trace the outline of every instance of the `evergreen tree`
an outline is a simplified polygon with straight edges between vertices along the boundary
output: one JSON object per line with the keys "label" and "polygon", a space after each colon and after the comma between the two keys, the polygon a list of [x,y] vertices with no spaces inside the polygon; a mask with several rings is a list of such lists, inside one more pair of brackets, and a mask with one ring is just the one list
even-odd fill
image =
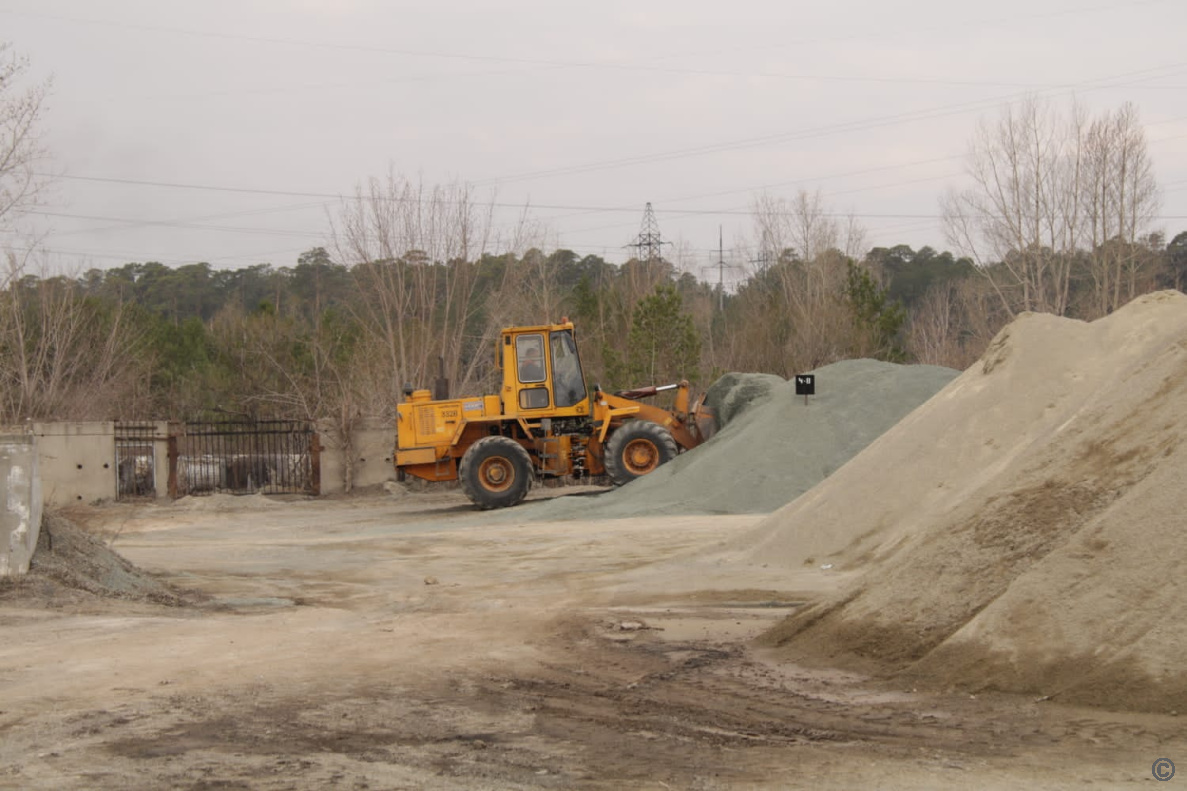
{"label": "evergreen tree", "polygon": [[868,270],[849,261],[844,295],[852,313],[857,335],[856,347],[854,351],[858,354],[892,362],[902,362],[906,356],[899,340],[900,332],[907,319],[906,311],[900,303],[889,300],[887,292],[876,283]]}
{"label": "evergreen tree", "polygon": [[664,283],[656,287],[654,292],[639,301],[632,312],[632,324],[628,339],[626,372],[634,386],[669,383],[683,379],[698,380],[701,343],[692,318],[684,309],[682,296],[672,284]]}

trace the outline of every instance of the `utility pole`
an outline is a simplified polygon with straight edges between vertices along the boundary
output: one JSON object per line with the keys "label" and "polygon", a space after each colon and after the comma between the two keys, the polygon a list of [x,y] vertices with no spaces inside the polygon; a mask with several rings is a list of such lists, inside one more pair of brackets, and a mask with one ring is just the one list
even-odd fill
{"label": "utility pole", "polygon": [[759,251],[759,257],[755,259],[751,259],[748,263],[759,265],[760,270],[764,270],[769,266],[777,261],[779,257],[778,250],[772,250],[775,246],[771,239],[768,231],[764,230],[762,236],[762,240]]}
{"label": "utility pole", "polygon": [[724,273],[725,269],[734,269],[737,265],[727,264],[724,259],[723,230],[719,224],[719,257],[718,262],[701,268],[702,273],[707,269],[718,268],[718,307],[719,313],[724,313]]}
{"label": "utility pole", "polygon": [[724,312],[724,270],[725,266],[723,251],[723,233],[722,226],[719,224],[719,260],[717,266],[719,270],[719,282],[718,286],[719,296],[719,312]]}
{"label": "utility pole", "polygon": [[627,267],[631,291],[640,297],[645,290],[650,290],[659,279],[662,268],[662,247],[670,242],[663,242],[651,203],[647,201],[639,234],[634,241],[626,246],[636,248],[635,258],[642,266]]}
{"label": "utility pole", "polygon": [[651,203],[647,201],[639,234],[634,241],[626,246],[636,248],[636,260],[649,264],[662,261],[662,246],[671,243],[663,241],[658,226]]}

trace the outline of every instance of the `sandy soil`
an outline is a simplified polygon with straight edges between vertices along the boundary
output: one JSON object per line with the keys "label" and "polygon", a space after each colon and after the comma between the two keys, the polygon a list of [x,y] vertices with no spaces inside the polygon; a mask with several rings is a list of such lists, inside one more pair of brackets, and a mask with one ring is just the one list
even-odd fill
{"label": "sandy soil", "polygon": [[801,567],[809,558],[852,573],[853,581],[822,605],[801,608],[768,637],[784,647],[784,659],[913,679],[919,687],[1006,691],[1074,703],[1160,713],[1187,712],[1187,594],[1187,543],[1183,515],[1187,510],[1187,295],[1165,291],[1142,296],[1107,317],[1089,323],[1043,314],[1022,314],[998,334],[983,358],[826,480],[732,543],[731,559],[740,565]]}
{"label": "sandy soil", "polygon": [[31,584],[0,599],[0,789],[538,789],[751,789],[1111,787],[1147,780],[1158,757],[1187,763],[1187,718],[1108,712],[1016,697],[922,693],[846,673],[789,666],[749,642],[802,603],[838,590],[846,576],[812,567],[792,576],[750,567],[742,578],[704,568],[680,578],[669,561],[647,585],[650,564],[721,545],[762,517],[675,517],[547,523],[490,521],[470,510],[459,493],[277,503],[259,498],[219,498],[156,506],[111,506],[68,514],[135,563],[173,585],[196,592],[185,606],[46,594]]}

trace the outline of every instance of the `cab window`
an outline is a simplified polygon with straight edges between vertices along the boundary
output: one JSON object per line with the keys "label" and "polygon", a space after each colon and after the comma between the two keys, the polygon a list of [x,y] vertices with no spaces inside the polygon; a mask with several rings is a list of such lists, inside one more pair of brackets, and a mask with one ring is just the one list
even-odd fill
{"label": "cab window", "polygon": [[544,348],[544,340],[542,334],[519,335],[516,339],[516,350],[518,365],[518,378],[521,383],[540,383],[545,381]]}
{"label": "cab window", "polygon": [[586,396],[586,389],[577,351],[576,343],[571,332],[567,330],[552,332],[550,339],[552,362],[554,395],[557,407],[571,407],[581,402]]}
{"label": "cab window", "polygon": [[547,388],[543,387],[536,387],[532,388],[525,388],[520,391],[519,404],[521,409],[541,409],[549,407],[549,396]]}

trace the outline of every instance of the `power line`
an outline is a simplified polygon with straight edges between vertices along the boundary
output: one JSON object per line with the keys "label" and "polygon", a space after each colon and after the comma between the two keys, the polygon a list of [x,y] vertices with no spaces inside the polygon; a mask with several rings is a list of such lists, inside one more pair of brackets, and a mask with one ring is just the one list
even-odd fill
{"label": "power line", "polygon": [[[230,193],[270,195],[293,197],[313,197],[340,200],[358,200],[358,196],[350,197],[339,194],[305,191],[278,190],[207,185],[181,182],[169,182],[107,177],[48,174],[36,174],[40,176],[71,180],[179,189],[214,191]],[[634,211],[623,207],[597,207],[539,204],[534,208],[591,212],[607,212]],[[900,165],[884,166],[854,171],[834,177],[839,177],[921,164],[959,159],[962,155],[952,155]],[[667,203],[754,190],[754,188],[742,188],[737,190],[721,191],[702,195],[668,198]],[[525,208],[531,204],[493,203],[489,205],[505,208]],[[758,189],[766,189],[808,181],[808,178],[795,181],[766,185]],[[1183,119],[1177,118],[1146,124],[1150,127]],[[1126,74],[1144,73],[1150,69]],[[831,177],[817,177],[816,181]],[[1150,143],[1163,142],[1164,138]],[[1162,69],[1171,67],[1156,67]]]}
{"label": "power line", "polygon": [[[959,20],[953,25],[915,25],[905,26],[901,29],[908,33],[927,35],[945,31],[955,27],[979,30],[989,26],[1009,29],[1016,26],[1007,23],[1027,22],[1032,20],[1073,16],[1079,17],[1091,13],[1139,6],[1162,5],[1180,0],[1130,0],[1129,2],[1113,3],[1084,7],[1074,7],[1057,11],[1028,14],[1012,14],[1002,17],[992,17],[975,20]],[[749,53],[757,51],[773,49],[781,50],[800,46],[804,44],[818,44],[821,39],[810,37],[795,39],[784,39],[780,36],[780,42],[774,45],[758,46],[749,45],[743,50],[735,49],[717,52],[713,54],[742,51]],[[893,31],[880,27],[869,32],[840,37],[831,40],[847,41],[874,38],[880,41],[895,35]],[[962,7],[957,4],[949,7]]]}
{"label": "power line", "polygon": [[151,256],[121,254],[116,252],[100,253],[89,251],[33,247],[12,247],[13,252],[30,253],[42,252],[51,255],[76,256],[82,259],[95,259],[114,260],[126,263],[134,261],[151,261],[173,266],[180,266],[203,260],[196,258],[162,258]]}
{"label": "power line", "polygon": [[[791,74],[775,72],[752,72],[642,65],[647,62],[691,55],[703,58],[706,53],[701,52],[616,61],[562,60],[403,48],[285,38],[210,31],[36,12],[1,9],[0,13],[72,23],[192,37],[300,47],[458,61],[503,63],[534,67],[573,69],[600,69],[649,72],[687,76],[734,77],[744,79],[764,78],[809,81],[922,84],[962,87],[1015,87],[1038,88],[1043,84],[1026,82],[1009,82],[997,80],[953,79],[946,77],[902,77],[820,74]],[[514,71],[436,75],[422,75],[423,78],[522,73],[527,70]],[[1089,10],[1101,10],[1135,3],[1124,3],[1102,6]],[[1136,4],[1162,3],[1170,0],[1145,0]],[[843,36],[838,40],[849,40],[863,36]],[[816,38],[813,43],[828,39]],[[330,87],[348,87],[344,84]]]}
{"label": "power line", "polygon": [[[92,176],[38,173],[40,177],[91,182],[230,193],[327,198],[338,200],[361,200],[358,196],[307,191],[275,190],[189,183]],[[839,173],[688,196],[666,198],[665,202],[669,203],[748,192],[753,192],[800,184],[915,166],[962,159],[965,155],[950,155],[898,164],[873,167]],[[559,210],[586,213],[611,213],[632,212],[636,209],[622,206],[584,206],[565,204],[542,204],[495,202],[488,205],[500,208]],[[883,189],[914,182],[902,181],[874,187],[833,192],[829,194],[846,194],[874,189]],[[734,207],[728,210],[689,210],[689,214],[713,213],[722,214],[740,211],[746,207]],[[161,221],[122,219],[118,221],[130,225],[153,224]],[[1182,121],[1186,116],[1149,123],[1144,126],[1154,126]],[[1151,145],[1181,138],[1187,135],[1174,135],[1149,141]],[[210,216],[209,219],[248,215],[253,211]],[[331,203],[316,203],[307,206],[329,206]],[[915,180],[920,181],[935,180],[943,176]],[[551,219],[566,219],[570,215]],[[259,212],[273,211],[267,208]]]}
{"label": "power line", "polygon": [[[693,56],[703,59],[714,54],[724,54],[735,50],[712,52],[698,51],[612,61],[574,61],[392,47],[263,36],[202,30],[0,8],[0,13],[72,23],[193,37],[345,51],[473,62],[507,63],[535,67],[627,70],[666,73],[681,75],[730,76],[748,79],[768,77],[784,79],[891,83],[895,82],[948,85],[964,87],[1042,87],[1041,84],[980,80],[956,80],[946,77],[871,77],[848,75],[792,74],[764,72],[741,72],[639,65],[643,63]],[[1113,3],[1048,12],[983,19],[972,23],[962,20],[952,25],[933,25],[927,29],[913,24],[907,30],[914,33],[945,30],[957,24],[963,29],[972,24],[979,28],[1070,15],[1082,16],[1090,13],[1128,7],[1165,4],[1173,0],[1132,0],[1128,2]],[[802,39],[797,42],[818,44],[823,41],[847,41],[873,37],[884,39],[889,33],[883,28],[863,34]],[[758,49],[784,49],[797,44],[796,40],[783,39],[780,44]],[[443,76],[478,76],[472,74]],[[751,45],[745,51],[755,52]]]}
{"label": "power line", "polygon": [[[926,164],[964,159],[965,155],[951,155],[894,166],[887,166],[872,168],[831,176],[799,179],[756,188],[750,191],[759,191],[774,187],[808,183],[847,176],[911,166],[917,164]],[[940,176],[911,180],[906,180],[875,186],[828,192],[826,196],[849,194],[877,189],[886,189],[904,185],[941,179],[946,176]],[[712,211],[717,215],[744,214],[752,213],[746,206],[735,206]],[[602,225],[591,228],[577,229],[574,233],[608,230],[624,227],[623,222],[609,225]],[[869,219],[887,218],[893,215],[876,215],[852,213],[840,213],[833,216]],[[701,210],[669,210],[681,212],[671,219],[677,220],[700,216]],[[1145,126],[1155,126],[1187,120],[1187,116],[1183,116],[1145,124]],[[1186,134],[1158,138],[1148,141],[1152,145],[1185,137]],[[700,195],[693,197],[706,197],[718,195],[727,195],[745,191],[738,189]],[[1183,219],[1175,215],[1158,215],[1151,219]],[[672,197],[664,202],[678,202],[692,198]]]}
{"label": "power line", "polygon": [[78,214],[37,210],[27,211],[27,214],[40,216],[122,223],[129,225],[147,225],[197,230],[205,230],[232,233],[245,233],[263,235],[306,237],[319,237],[323,235],[313,232],[276,229],[229,226],[218,226],[197,224],[192,222],[182,222],[159,220],[133,220],[125,218]]}
{"label": "power line", "polygon": [[[113,178],[82,176],[57,176],[63,179],[222,192],[313,197],[335,197],[325,193],[271,190]],[[517,203],[475,200],[475,205],[521,210],[527,209],[570,210],[595,213],[629,213],[638,210],[623,206],[600,206],[573,204],[551,204]],[[670,214],[683,216],[728,215],[750,215],[752,211],[742,205],[728,208],[685,209],[651,209],[656,214]],[[36,211],[28,213],[42,213],[54,216],[138,224],[152,224],[171,225],[180,221],[151,220],[54,213]],[[934,216],[929,214],[873,213],[859,213],[837,212],[825,216],[869,218],[918,218]],[[852,189],[828,194],[844,194],[876,189],[883,189],[947,177],[939,176]],[[831,178],[826,176],[788,182],[784,184],[801,183]],[[852,171],[837,177],[875,171],[890,168],[872,168],[864,171]],[[370,200],[369,197],[350,197],[343,200]],[[1155,219],[1179,219],[1174,214]],[[277,230],[276,233],[301,233]],[[220,216],[242,216],[235,213]],[[252,230],[237,227],[230,230]],[[282,210],[269,209],[261,212]],[[260,229],[266,232],[270,229]],[[401,201],[406,199],[394,198]]]}
{"label": "power line", "polygon": [[36,177],[53,178],[68,180],[156,187],[163,188],[209,191],[232,193],[266,195],[293,197],[313,197],[338,199],[346,199],[344,195],[306,191],[294,191],[209,185],[181,182],[171,182],[112,177],[87,176],[45,173],[36,173]]}
{"label": "power line", "polygon": [[[795,185],[844,178],[889,170],[896,170],[909,167],[963,159],[965,155],[959,154],[887,165],[876,166],[824,175],[812,176],[740,188],[688,195],[663,198],[664,204],[677,203],[711,197],[717,197],[745,193],[753,193]],[[591,209],[573,214],[548,218],[553,220],[566,219],[584,214],[597,213],[600,209]],[[910,182],[898,182],[877,187],[878,189]]]}
{"label": "power line", "polygon": [[[231,186],[149,181],[138,179],[86,176],[51,175],[40,172],[40,176],[53,177],[80,181],[152,186],[162,188],[234,192],[245,194],[335,198],[339,200],[360,200],[360,198],[332,195],[326,192],[267,190]],[[946,162],[963,158],[963,153],[950,156],[917,160],[907,163],[871,167],[824,176],[802,178],[792,181],[767,184],[732,190],[721,190],[690,196],[667,198],[667,202],[681,202],[698,198],[737,194],[737,192],[765,190],[789,185],[823,181],[833,178],[843,178],[886,170],[894,170],[916,165]],[[135,227],[147,224],[176,224],[180,227],[208,228],[183,224],[203,220],[271,213],[275,211],[307,208],[328,207],[329,201],[273,208],[250,210],[198,217],[183,221],[169,221],[121,219],[108,219],[121,225],[112,227],[58,232],[58,236],[99,232],[120,227]],[[625,207],[584,207],[568,204],[549,204],[491,203],[494,207],[519,209],[528,208],[575,211],[576,214],[550,218],[556,220],[584,214],[617,213],[635,210]],[[934,181],[951,176],[936,176],[852,189],[831,191],[828,195],[845,195],[878,189],[888,189],[908,184]],[[745,207],[732,207],[728,209],[685,210],[676,218],[708,214],[732,214],[745,213]],[[1185,120],[1187,116],[1150,122],[1144,126],[1159,126]],[[1183,138],[1187,133],[1150,140],[1150,145]],[[616,225],[594,228],[578,229],[576,233],[620,227]],[[1159,215],[1156,220],[1182,219],[1175,215]],[[57,212],[56,216],[82,218],[86,215],[72,215]],[[250,232],[250,228],[232,228],[233,232]],[[870,219],[871,215],[853,215]],[[272,233],[272,229],[261,229],[265,233]],[[296,235],[300,232],[276,232]],[[676,210],[663,210],[669,213]],[[1174,182],[1165,185],[1179,184]]]}
{"label": "power line", "polygon": [[[38,177],[78,181],[201,191],[293,197],[328,198],[341,201],[370,200],[364,197],[300,190],[281,190],[136,179],[115,177],[38,173]],[[761,185],[665,199],[665,203],[681,202],[703,198],[759,191],[809,182],[843,178],[877,172],[961,159],[964,155],[951,155],[943,157],[872,167]],[[585,213],[633,213],[638,209],[630,206],[588,206],[569,204],[556,204],[496,202],[480,202],[498,208],[558,210]],[[329,202],[311,205],[329,206]]]}
{"label": "power line", "polygon": [[[824,136],[846,132],[860,131],[917,120],[925,120],[982,109],[1007,101],[1017,100],[1023,93],[1003,96],[845,122],[689,148],[576,165],[572,165],[474,181],[473,185],[480,186],[534,179],[558,175],[567,175],[670,160]],[[1177,63],[1072,83],[1053,86],[1044,90],[1053,91],[1086,86],[1154,72],[1183,68],[1187,63]],[[309,197],[340,198],[326,193],[292,192],[277,190],[251,190],[222,187],[222,191]],[[191,188],[199,187],[159,181],[156,186]],[[1117,86],[1109,85],[1099,85],[1085,90],[1097,90]],[[123,183],[144,183],[125,179]],[[114,183],[122,183],[119,179],[110,179]],[[87,180],[85,176],[74,179]]]}
{"label": "power line", "polygon": [[[314,197],[325,197],[323,193],[265,190],[209,185],[187,184],[100,177],[74,176],[58,176],[64,179],[102,182],[171,188],[178,188],[221,192]],[[638,210],[620,206],[599,206],[568,204],[543,204],[475,201],[476,205],[500,208],[572,210],[601,213],[630,213]],[[133,219],[35,211],[28,213],[73,218],[115,222],[172,225],[175,221]],[[744,206],[725,209],[706,209],[658,210],[652,209],[653,213],[665,213],[687,215],[750,214]],[[345,200],[370,200],[370,197],[353,197]],[[873,216],[903,216],[899,215],[868,215]],[[237,228],[233,230],[249,230]]]}
{"label": "power line", "polygon": [[[863,131],[913,121],[926,120],[962,114],[1020,100],[1031,93],[1016,93],[1007,95],[963,102],[882,116],[877,116],[814,127],[655,153],[526,172],[477,180],[472,183],[478,186],[510,183],[560,175],[569,175],[673,160],[827,136],[846,132]],[[1099,90],[1122,86],[1118,85],[1093,85],[1159,71],[1180,70],[1187,66],[1187,61],[1173,64],[1132,71],[1105,77],[1051,86],[1037,93],[1052,93],[1070,89]]]}
{"label": "power line", "polygon": [[[324,202],[293,204],[283,206],[203,215],[172,220],[128,219],[113,219],[114,224],[104,226],[63,231],[55,231],[55,236],[64,236],[94,234],[115,230],[124,230],[153,225],[165,225],[176,224],[180,227],[188,227],[203,228],[199,225],[187,226],[187,224],[219,219],[225,219],[302,210],[311,208],[326,207],[331,204]],[[60,213],[56,216],[74,219],[83,216]]]}
{"label": "power line", "polygon": [[516,57],[384,47],[356,44],[348,44],[296,39],[188,29],[175,27],[52,14],[4,9],[0,13],[29,17],[154,33],[166,33],[190,37],[243,42],[305,47],[330,50],[469,61],[518,64],[536,66],[565,67],[596,64]]}
{"label": "power line", "polygon": [[[859,82],[882,84],[893,83],[943,85],[958,87],[1039,87],[1033,83],[1024,83],[978,80],[955,80],[942,77],[901,77],[812,74],[791,74],[772,72],[744,72],[642,65],[631,61],[573,61],[385,47],[356,44],[347,44],[187,29],[182,28],[4,9],[0,12],[21,16],[155,33],[167,33],[184,36],[344,51],[473,62],[503,63],[535,67],[570,69],[600,69],[649,72],[687,76],[692,75],[718,77],[726,76],[744,79],[766,78],[806,81]],[[528,70],[462,74],[422,75],[419,79],[432,79],[437,77],[480,76],[521,73]],[[333,87],[348,87],[344,84]]]}
{"label": "power line", "polygon": [[[230,193],[326,198],[343,201],[360,199],[356,196],[309,191],[279,190],[91,176],[75,176],[56,174],[40,174],[70,180],[177,189],[200,190]],[[51,213],[56,216],[117,222],[123,227],[159,225],[241,233],[257,232],[271,234],[313,237],[313,233],[252,228],[187,225],[186,222],[319,206],[330,206],[331,202],[323,201],[319,203],[210,215],[186,221],[98,217],[60,213]],[[568,204],[543,204],[495,202],[486,205],[503,208],[575,211],[581,213],[621,213],[635,210],[620,206],[587,206]],[[929,163],[960,159],[960,154],[905,163],[867,168],[832,175],[764,185],[758,189],[850,176]],[[680,210],[672,219],[717,215],[722,216],[750,214],[745,205],[731,208]],[[840,213],[833,216],[870,219],[939,219],[938,215],[918,215],[859,213]],[[844,194],[887,188],[936,179],[941,176],[838,191],[829,194]],[[669,199],[670,202],[741,192],[747,189],[738,189]],[[583,233],[620,227],[615,225],[573,230],[569,233]],[[1174,135],[1150,140],[1151,145],[1181,138],[1187,135]],[[112,228],[103,228],[59,232],[64,235],[104,231]],[[1152,219],[1165,220],[1184,219],[1183,215],[1158,215]],[[1180,117],[1144,124],[1154,126],[1184,120]],[[661,213],[674,214],[677,210],[662,210]]]}
{"label": "power line", "polygon": [[[527,66],[543,66],[563,68],[579,67],[584,68],[604,67],[617,69],[626,67],[621,63],[607,63],[547,60],[523,58],[508,58],[476,56],[470,53],[433,52],[422,50],[396,49],[388,47],[359,47],[355,45],[340,45],[317,42],[306,42],[290,39],[244,36],[235,34],[211,33],[133,24],[126,27],[154,32],[170,32],[201,37],[236,38],[258,43],[263,42],[291,46],[296,45],[340,49],[359,49],[363,51],[375,51],[404,56],[425,57],[439,57],[472,60],[487,60],[512,63]],[[1119,3],[1095,6],[1087,9],[1072,9],[1057,12],[1028,15],[1032,18],[1055,17],[1071,13],[1080,13],[1123,6],[1155,4],[1156,0],[1136,3]],[[589,207],[554,205],[540,205],[541,210],[597,212],[613,212],[636,211],[622,207]],[[719,214],[726,216],[745,213],[738,209],[723,210],[700,209],[687,211],[673,219]],[[259,194],[285,194],[343,200],[342,196],[322,193],[285,193],[273,190],[257,192]],[[117,22],[90,19],[74,21],[112,26],[122,26]],[[809,79],[822,76],[827,77],[836,75],[781,75],[787,77],[795,77]],[[70,18],[45,14],[26,14],[32,16],[70,20]],[[496,206],[522,208],[519,204],[500,203]],[[854,215],[881,220],[879,215]],[[1001,20],[1006,23],[1018,18],[1012,15]],[[150,224],[166,225],[165,221],[150,221]],[[704,70],[684,70],[688,73],[706,72]],[[1149,79],[1162,79],[1169,75],[1163,75]],[[128,224],[144,222],[127,220]],[[227,191],[249,192],[248,191],[228,189]],[[672,210],[665,210],[664,214],[671,214]],[[235,232],[245,231],[249,229],[236,229]],[[1163,219],[1178,219],[1172,216]],[[787,46],[786,41],[779,46]],[[838,79],[848,79],[843,75]],[[263,229],[268,232],[272,229]],[[744,189],[737,192],[750,190]]]}

